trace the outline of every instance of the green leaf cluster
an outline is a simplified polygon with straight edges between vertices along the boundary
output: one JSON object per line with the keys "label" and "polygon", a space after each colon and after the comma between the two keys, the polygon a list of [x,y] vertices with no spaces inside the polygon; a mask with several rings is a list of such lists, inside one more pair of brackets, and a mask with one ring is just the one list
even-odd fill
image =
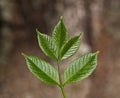
{"label": "green leaf cluster", "polygon": [[55,27],[52,33],[52,36],[47,35],[40,32],[36,28],[38,42],[40,47],[44,54],[50,58],[54,59],[57,62],[58,66],[58,70],[55,69],[51,64],[40,58],[36,56],[32,56],[24,54],[23,55],[25,59],[29,69],[32,73],[42,81],[47,83],[49,84],[58,85],[61,89],[65,98],[64,92],[63,89],[66,84],[71,84],[69,83],[77,82],[86,78],[93,72],[96,67],[97,63],[97,60],[98,52],[92,53],[88,53],[81,56],[76,59],[70,63],[64,73],[64,81],[63,83],[61,79],[60,68],[60,63],[62,60],[70,58],[72,56],[79,50],[81,38],[82,34],[80,33],[79,35],[75,36],[70,39],[68,39],[68,34],[67,30],[63,21],[63,18],[61,17],[58,23]]}

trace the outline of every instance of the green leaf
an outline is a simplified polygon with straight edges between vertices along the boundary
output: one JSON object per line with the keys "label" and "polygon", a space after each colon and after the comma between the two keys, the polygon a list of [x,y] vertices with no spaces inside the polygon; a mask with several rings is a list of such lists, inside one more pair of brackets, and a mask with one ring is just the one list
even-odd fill
{"label": "green leaf", "polygon": [[56,41],[52,41],[54,40],[49,36],[45,34],[40,33],[38,30],[36,30],[38,39],[39,45],[41,49],[45,54],[46,55],[51,58],[56,59],[57,59],[57,48],[55,42]]}
{"label": "green leaf", "polygon": [[58,49],[60,50],[61,48],[65,43],[67,39],[67,31],[63,21],[62,16],[60,20],[58,23],[55,27],[53,31],[52,36],[56,43]]}
{"label": "green leaf", "polygon": [[64,82],[65,80],[64,85],[67,84],[79,81],[83,79],[88,77],[94,70],[96,68],[97,62],[97,58],[98,52],[94,53],[89,53],[82,56],[71,63],[65,71],[64,76]]}
{"label": "green leaf", "polygon": [[64,46],[61,53],[61,58],[64,59],[68,58],[75,54],[79,48],[80,44],[80,41],[81,35],[77,36],[76,36],[70,39]]}
{"label": "green leaf", "polygon": [[54,69],[55,68],[50,65],[50,64],[39,58],[34,56],[28,56],[24,54],[23,53],[24,58],[25,56],[26,62],[30,71],[38,78],[42,81],[47,83],[50,84],[58,85],[59,83],[58,72]]}

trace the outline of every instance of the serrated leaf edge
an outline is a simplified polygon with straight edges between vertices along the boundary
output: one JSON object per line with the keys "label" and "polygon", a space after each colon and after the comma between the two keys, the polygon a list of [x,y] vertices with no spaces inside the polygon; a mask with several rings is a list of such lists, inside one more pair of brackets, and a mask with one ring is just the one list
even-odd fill
{"label": "serrated leaf edge", "polygon": [[[56,47],[55,41],[52,38],[51,36],[48,36],[49,35],[43,34],[41,33],[36,29],[36,32],[37,32],[38,43],[39,43],[39,45],[44,54],[47,56],[50,57],[56,60],[59,58],[57,57],[57,47]],[[54,44],[54,46],[53,47],[49,47],[52,48],[50,50],[51,55],[49,55],[48,53],[47,54],[43,47],[42,46],[40,42],[40,36],[45,36],[49,38],[50,42],[49,44]],[[55,50],[56,49],[56,50]],[[52,55],[52,56],[51,56]]]}
{"label": "serrated leaf edge", "polygon": [[72,46],[71,47],[70,46],[68,50],[67,48],[67,50],[61,58],[63,60],[71,57],[72,56],[79,50],[80,46],[80,42],[82,34],[81,32],[80,35],[72,37],[63,47],[61,51],[61,55],[63,50],[64,52],[64,48],[68,45],[66,44],[70,44],[68,43],[76,37],[78,37],[77,41],[73,43],[73,45],[77,43],[79,44],[78,47],[74,53],[66,58],[67,57],[64,57],[69,50],[70,50]]}
{"label": "serrated leaf edge", "polygon": [[[70,80],[69,79],[63,82],[65,83],[63,85],[69,84],[69,82],[66,82]],[[96,55],[99,54],[99,51],[98,51],[94,53],[91,54],[98,56]],[[81,59],[81,57],[86,55],[89,54],[91,53],[87,53],[83,55],[80,57]],[[76,60],[74,60],[74,61],[73,61],[69,64],[71,67],[71,64]],[[93,71],[87,76],[91,75],[91,74],[94,70],[96,67],[93,69]],[[74,81],[70,82],[70,83],[77,82],[79,81]],[[80,59],[78,58],[77,57],[76,61],[78,59]],[[65,71],[69,68],[67,66],[67,69]],[[63,73],[65,74],[65,72]],[[86,63],[86,65],[87,65],[87,64]],[[97,65],[97,64],[96,63],[96,65]],[[64,76],[65,76],[66,75],[64,75]],[[72,75],[72,77],[73,77],[73,76]]]}
{"label": "serrated leaf edge", "polygon": [[[45,74],[46,74],[46,77],[47,75],[50,79],[51,78],[52,81],[53,79],[57,86],[58,85],[59,85],[59,77],[58,80],[58,81],[57,81],[51,77],[49,76],[48,75],[37,66],[36,66],[37,65],[33,63],[35,62],[32,62],[32,61],[29,57],[29,56],[23,53],[22,54],[25,58],[28,63],[29,63],[27,59],[29,59],[32,63]],[[30,71],[31,72],[38,78],[42,81],[46,83],[50,84],[52,83],[49,83],[43,80],[38,76],[34,73],[32,71],[29,67],[29,65],[27,63],[28,68]],[[38,59],[43,61],[44,62],[48,64],[48,66],[49,66],[53,69],[58,73],[56,69],[55,68],[51,66],[52,65],[42,59],[38,57],[37,57]],[[34,56],[30,56],[33,57],[34,57]],[[56,76],[58,77],[58,75]],[[35,56],[35,57],[36,57],[36,56]]]}

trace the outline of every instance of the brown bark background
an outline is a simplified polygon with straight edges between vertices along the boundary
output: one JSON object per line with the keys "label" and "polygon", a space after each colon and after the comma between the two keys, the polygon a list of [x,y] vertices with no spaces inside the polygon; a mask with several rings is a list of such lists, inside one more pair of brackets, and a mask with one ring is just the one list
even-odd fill
{"label": "brown bark background", "polygon": [[55,25],[58,21],[60,16],[63,16],[66,26],[67,26],[70,37],[74,35],[81,33],[79,32],[84,32],[84,34],[79,52],[73,57],[71,59],[64,61],[62,67],[62,72],[66,68],[68,63],[73,59],[74,59],[80,55],[87,52],[99,50],[100,51],[99,58],[99,63],[96,69],[92,75],[88,78],[78,83],[66,86],[66,90],[68,98],[120,98],[120,76],[119,78],[120,72],[120,10],[119,12],[120,6],[120,0],[0,0],[0,98],[63,98],[59,88],[52,86],[47,85],[40,81],[30,73],[20,52],[24,52],[28,54],[32,54],[37,55],[47,60],[54,64],[54,62],[47,58],[40,50],[37,42],[35,28],[38,28],[41,32],[46,33],[50,35]]}

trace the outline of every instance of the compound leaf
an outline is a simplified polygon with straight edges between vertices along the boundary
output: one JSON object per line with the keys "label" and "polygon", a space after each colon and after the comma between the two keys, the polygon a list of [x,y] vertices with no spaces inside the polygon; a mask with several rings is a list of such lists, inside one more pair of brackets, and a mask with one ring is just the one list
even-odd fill
{"label": "compound leaf", "polygon": [[23,54],[26,60],[26,62],[30,71],[38,78],[42,81],[47,83],[50,84],[58,85],[59,83],[58,72],[53,68],[55,67],[53,67],[48,63],[41,59],[35,56],[28,56],[24,54]]}
{"label": "compound leaf", "polygon": [[65,80],[64,85],[67,84],[79,81],[83,79],[88,77],[94,70],[96,68],[97,62],[97,58],[98,52],[94,53],[89,53],[82,56],[71,63],[65,71],[64,76],[64,82]]}

